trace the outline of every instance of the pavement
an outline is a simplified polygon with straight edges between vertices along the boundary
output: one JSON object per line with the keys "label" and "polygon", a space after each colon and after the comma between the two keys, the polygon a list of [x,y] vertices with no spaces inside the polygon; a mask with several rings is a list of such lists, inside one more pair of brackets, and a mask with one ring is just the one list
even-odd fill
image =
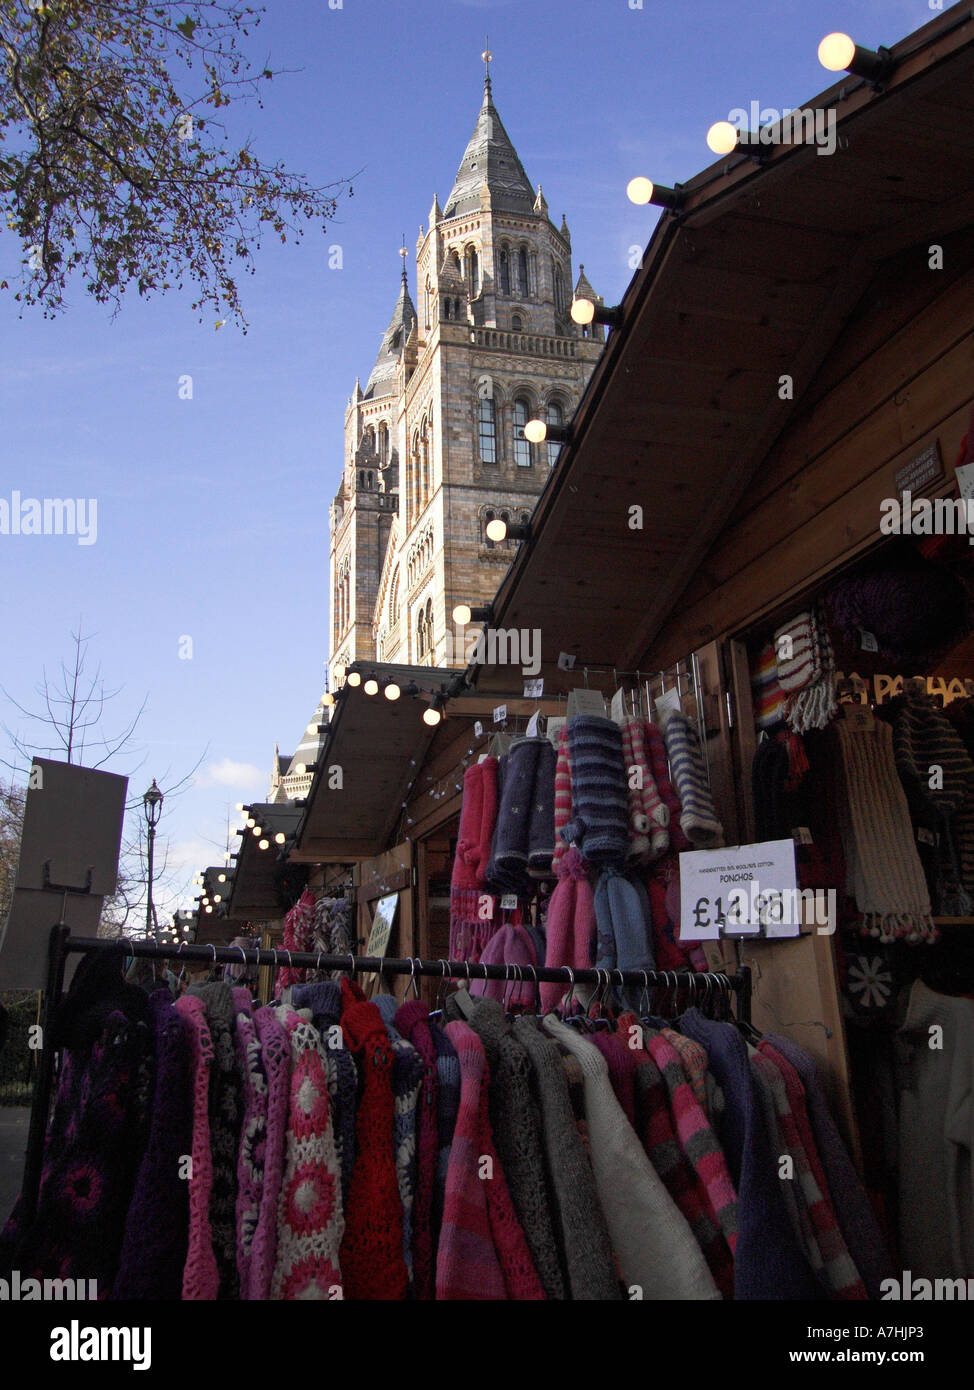
{"label": "pavement", "polygon": [[20,1192],[24,1159],[27,1142],[30,1112],[28,1107],[0,1107],[0,1228],[4,1224],[12,1209]]}

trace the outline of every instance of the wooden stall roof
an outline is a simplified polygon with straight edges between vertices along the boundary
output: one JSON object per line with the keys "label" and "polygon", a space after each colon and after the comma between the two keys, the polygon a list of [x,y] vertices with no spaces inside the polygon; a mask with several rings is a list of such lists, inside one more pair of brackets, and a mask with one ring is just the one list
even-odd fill
{"label": "wooden stall roof", "polygon": [[[493,622],[498,627],[540,629],[546,691],[564,688],[558,653],[575,654],[579,666],[642,670],[655,637],[807,389],[879,267],[909,246],[923,251],[974,220],[974,9],[959,4],[891,49],[898,64],[884,91],[850,76],[804,106],[834,112],[840,148],[820,155],[814,145],[772,145],[763,163],[735,152],[687,183],[684,211],[662,216],[622,303],[623,325],[612,333],[572,422],[572,432],[536,508],[530,540],[521,546],[494,600]],[[506,670],[486,666],[476,676],[482,693],[505,687]],[[779,399],[780,377],[793,378],[795,400]],[[643,507],[642,529],[630,529],[630,507]]]}
{"label": "wooden stall roof", "polygon": [[[405,803],[426,820],[430,810],[423,799],[424,775],[442,753],[452,770],[457,762],[451,750],[460,722],[469,730],[478,719],[488,725],[496,700],[469,691],[450,698],[444,720],[432,727],[422,720],[429,700],[404,696],[394,701],[364,694],[364,684],[356,687],[345,684],[338,693],[327,739],[319,757],[290,860],[307,863],[352,863],[378,855],[391,846]],[[360,661],[347,669],[395,680],[403,689],[412,681],[424,691],[446,689],[459,672],[451,668],[416,667]],[[508,669],[504,700],[511,716],[556,712],[558,705],[524,699],[521,691],[508,688],[524,685],[519,672],[515,681]]]}
{"label": "wooden stall roof", "polygon": [[248,829],[243,832],[235,863],[227,920],[237,922],[263,917],[279,916],[279,903],[275,883],[275,872],[280,847],[274,843],[274,836],[280,832],[292,840],[301,816],[301,809],[292,803],[256,803],[246,808],[259,827],[265,830],[271,843],[267,850],[259,850],[259,838]]}

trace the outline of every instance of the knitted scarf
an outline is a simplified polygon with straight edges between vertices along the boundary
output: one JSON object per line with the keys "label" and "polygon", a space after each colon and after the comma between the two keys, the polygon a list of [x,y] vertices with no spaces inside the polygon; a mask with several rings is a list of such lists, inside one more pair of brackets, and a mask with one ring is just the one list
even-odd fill
{"label": "knitted scarf", "polygon": [[723,830],[715,810],[700,741],[696,730],[683,712],[675,709],[668,714],[663,729],[663,736],[672,776],[682,807],[680,822],[682,830],[692,844],[699,846],[719,845],[723,837]]}
{"label": "knitted scarf", "polygon": [[180,1158],[190,1152],[192,1139],[191,1042],[167,988],[155,990],[149,1002],[153,1013],[155,1053],[155,1080],[151,1109],[151,1127],[127,1215],[118,1272],[112,1296],[116,1300],[143,1299],[180,1299],[189,1221],[188,1187],[180,1172]]}
{"label": "knitted scarf", "polygon": [[438,1145],[435,1180],[431,1208],[431,1218],[434,1270],[444,1211],[447,1174],[451,1149],[459,1110],[461,1085],[460,1067],[454,1046],[442,1028],[429,1021],[429,1027],[436,1054],[437,1094],[437,1135]]}
{"label": "knitted scarf", "polygon": [[555,843],[554,812],[556,756],[555,749],[549,740],[544,739],[540,746],[532,794],[528,835],[528,869],[531,876],[539,877],[550,875]]}
{"label": "knitted scarf", "polygon": [[493,929],[493,919],[483,920],[479,910],[482,896],[485,892],[491,840],[497,818],[497,795],[498,759],[490,757],[466,768],[458,838],[451,882],[450,956],[454,959],[477,960]]}
{"label": "knitted scarf", "polygon": [[863,917],[863,932],[885,941],[904,938],[912,941],[935,938],[928,890],[915,846],[905,793],[896,772],[890,727],[878,720],[871,729],[858,729],[844,719],[835,722],[845,791],[838,808],[849,888]]}
{"label": "knitted scarf", "polygon": [[329,1103],[326,1061],[320,1037],[309,1020],[283,1006],[276,1011],[290,1038],[292,1064],[284,1172],[278,1200],[277,1250],[270,1297],[274,1300],[331,1300],[342,1297],[342,1274],[338,1257],[345,1224],[341,1204],[340,1174]]}
{"label": "knitted scarf", "polygon": [[360,1095],[356,1119],[357,1157],[346,1206],[346,1227],[340,1255],[348,1299],[404,1299],[407,1291],[407,1275],[403,1254],[403,1218],[394,1153],[394,1102],[392,1079],[394,1056],[380,1012],[366,998],[359,987],[347,979],[342,981],[342,1028],[346,1043],[355,1058],[359,1074]]}
{"label": "knitted scarf", "polygon": [[567,724],[572,788],[573,812],[572,819],[562,832],[569,842],[576,843],[584,858],[593,865],[612,863],[622,865],[625,861],[629,845],[627,821],[628,798],[620,728],[611,720],[597,716],[575,715]]}
{"label": "knitted scarf", "polygon": [[823,607],[804,610],[774,633],[774,647],[777,659],[777,676],[780,687],[789,697],[787,720],[796,732],[825,727],[835,713],[835,661]]}
{"label": "knitted scarf", "polygon": [[525,879],[528,860],[529,830],[540,752],[543,745],[550,747],[546,738],[523,738],[513,740],[508,756],[501,799],[499,804],[493,849],[491,878],[499,871],[521,879]]}
{"label": "knitted scarf", "polygon": [[669,813],[668,826],[671,849],[675,854],[693,848],[680,824],[682,808],[679,798],[671,782],[663,736],[658,727],[648,722],[644,729],[645,745],[653,778],[661,798]]}
{"label": "knitted scarf", "polygon": [[399,1007],[394,1020],[398,1030],[414,1047],[422,1060],[423,1070],[420,1093],[416,1108],[416,1176],[413,1209],[413,1243],[412,1256],[414,1297],[424,1301],[434,1298],[434,1249],[432,1219],[432,1208],[438,1149],[437,1126],[437,1104],[438,1082],[436,1066],[436,1051],[429,1025],[427,1009],[422,1000],[411,1000]]}
{"label": "knitted scarf", "polygon": [[263,1301],[270,1299],[277,1252],[277,1214],[284,1169],[290,1099],[291,1044],[289,1035],[273,1008],[261,1008],[254,1016],[255,1033],[260,1046],[261,1068],[267,1086],[265,1139],[257,1221],[250,1247],[248,1286],[241,1285],[241,1297]]}
{"label": "knitted scarf", "polygon": [[[308,952],[312,949],[315,896],[310,890],[306,889],[285,917],[281,949],[302,952]],[[302,968],[283,967],[278,970],[276,989],[278,994],[289,985],[304,981],[306,971]]]}

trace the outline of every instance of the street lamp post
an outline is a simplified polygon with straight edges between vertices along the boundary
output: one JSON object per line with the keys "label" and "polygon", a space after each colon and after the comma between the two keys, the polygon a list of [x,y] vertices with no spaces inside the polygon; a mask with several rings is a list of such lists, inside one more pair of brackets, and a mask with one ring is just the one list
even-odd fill
{"label": "street lamp post", "polygon": [[154,910],[152,896],[154,843],[156,827],[159,819],[164,798],[154,778],[152,784],[143,797],[143,802],[147,826],[148,844],[147,905],[146,912],[146,936],[158,935],[154,929]]}

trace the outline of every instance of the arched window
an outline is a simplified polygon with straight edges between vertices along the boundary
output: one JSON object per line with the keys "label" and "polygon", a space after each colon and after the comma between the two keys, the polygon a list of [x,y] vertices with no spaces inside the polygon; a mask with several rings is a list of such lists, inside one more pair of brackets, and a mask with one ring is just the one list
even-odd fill
{"label": "arched window", "polygon": [[365,476],[364,471],[359,471],[358,478],[360,488],[364,488],[365,484]]}
{"label": "arched window", "polygon": [[434,642],[433,611],[432,598],[427,600],[425,612],[425,619],[426,637],[429,655],[431,659],[431,665],[434,652]]}
{"label": "arched window", "polygon": [[[562,407],[559,403],[552,401],[547,408],[547,424],[552,425],[562,425],[564,420]],[[557,461],[562,447],[561,442],[549,441],[547,445],[547,457],[549,467],[553,467]]]}
{"label": "arched window", "polygon": [[516,315],[512,315],[511,325],[513,331],[521,331],[523,326],[523,322],[520,315],[514,314]]}
{"label": "arched window", "polygon": [[465,253],[466,269],[466,279],[469,293],[471,298],[477,297],[479,290],[479,259],[477,251],[473,246],[468,246]]}
{"label": "arched window", "polygon": [[528,274],[528,255],[526,247],[522,246],[519,250],[518,255],[518,275],[520,292],[526,296],[530,294]]}
{"label": "arched window", "polygon": [[383,466],[388,463],[389,453],[389,432],[388,427],[385,423],[381,423],[379,427],[378,436],[378,450],[380,462]]}
{"label": "arched window", "polygon": [[427,423],[424,419],[423,426],[421,476],[421,491],[420,508],[424,507],[428,504],[430,483],[429,472],[429,435]]}
{"label": "arched window", "polygon": [[565,307],[565,301],[564,278],[561,268],[553,261],[553,278],[554,300],[556,310],[560,313],[564,313]]}
{"label": "arched window", "polygon": [[417,619],[417,657],[420,661],[425,655],[426,649],[426,622],[424,610],[420,608]]}
{"label": "arched window", "polygon": [[370,490],[373,486],[373,481],[374,475],[372,470],[368,470],[366,475],[367,481],[367,486]]}
{"label": "arched window", "polygon": [[429,331],[431,324],[432,298],[432,291],[429,277],[427,277],[425,287],[425,329]]}
{"label": "arched window", "polygon": [[481,397],[479,404],[479,442],[480,458],[483,463],[493,464],[497,463],[496,444],[496,420],[494,402],[491,397]]}
{"label": "arched window", "polygon": [[369,453],[375,453],[374,428],[370,425],[365,428],[363,435],[362,446],[365,451]]}
{"label": "arched window", "polygon": [[510,257],[508,249],[505,246],[501,248],[499,262],[500,290],[503,295],[510,295],[511,291],[511,276]]}
{"label": "arched window", "polygon": [[513,423],[513,450],[515,463],[520,467],[531,467],[531,446],[524,433],[524,428],[531,416],[528,402],[521,398],[514,400]]}

